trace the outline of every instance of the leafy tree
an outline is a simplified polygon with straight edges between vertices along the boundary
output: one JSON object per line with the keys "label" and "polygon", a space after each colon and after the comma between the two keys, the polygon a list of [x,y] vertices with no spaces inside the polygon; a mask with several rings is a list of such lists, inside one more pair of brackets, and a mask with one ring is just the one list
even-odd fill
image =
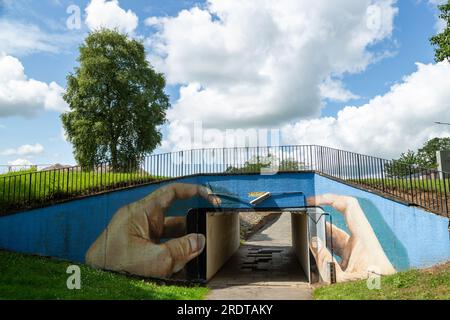
{"label": "leafy tree", "polygon": [[393,177],[403,177],[411,174],[418,165],[418,158],[416,153],[409,149],[406,153],[402,153],[398,160],[392,160],[392,162],[385,165],[385,171],[388,176]]}
{"label": "leafy tree", "polygon": [[425,143],[423,147],[418,150],[417,157],[417,161],[420,166],[426,168],[430,168],[434,169],[438,167],[436,153],[438,151],[443,151],[450,150],[450,138],[434,138]]}
{"label": "leafy tree", "polygon": [[395,160],[385,166],[385,171],[389,176],[398,177],[403,177],[412,173],[416,173],[426,169],[436,169],[438,165],[437,163],[436,152],[441,151],[450,150],[450,138],[433,138],[425,143],[422,148],[421,148],[416,152],[409,150],[405,153],[402,153],[399,159]]}
{"label": "leafy tree", "polygon": [[257,156],[244,163],[244,165],[240,168],[235,167],[231,166],[226,169],[226,173],[256,173],[260,172],[264,168],[270,168],[274,162],[278,163],[278,167],[273,168],[279,171],[298,171],[303,170],[307,167],[304,164],[294,160],[289,159],[285,159],[278,162],[274,156],[270,155],[268,156]]}
{"label": "leafy tree", "polygon": [[78,59],[79,65],[67,78],[67,90],[64,97],[71,110],[61,115],[63,126],[67,133],[68,139],[73,145],[75,158],[80,165],[87,167],[92,167],[104,161],[109,161],[115,170],[126,170],[132,162],[136,165],[146,153],[151,152],[161,142],[161,134],[158,127],[166,121],[166,111],[170,105],[168,96],[164,93],[165,83],[164,76],[154,71],[146,59],[145,50],[143,44],[115,31],[103,29],[89,34],[79,49],[80,54]]}
{"label": "leafy tree", "polygon": [[439,17],[446,22],[446,28],[440,33],[432,37],[430,40],[433,45],[436,46],[435,51],[435,59],[438,63],[445,60],[450,61],[450,0],[446,3],[439,6],[441,13]]}
{"label": "leafy tree", "polygon": [[261,172],[262,169],[270,167],[271,163],[271,157],[273,157],[269,155],[268,157],[262,156],[257,156],[245,162],[241,168],[230,166],[226,169],[225,173],[252,173]]}

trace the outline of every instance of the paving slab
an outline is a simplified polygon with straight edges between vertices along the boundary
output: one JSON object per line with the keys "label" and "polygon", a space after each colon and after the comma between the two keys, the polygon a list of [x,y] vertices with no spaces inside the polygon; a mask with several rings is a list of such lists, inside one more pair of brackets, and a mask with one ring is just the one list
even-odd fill
{"label": "paving slab", "polygon": [[263,300],[267,299],[282,300],[311,300],[311,288],[291,246],[291,227],[290,214],[284,212],[280,218],[253,236],[243,245],[239,249],[208,284],[211,291],[206,298],[210,300]]}

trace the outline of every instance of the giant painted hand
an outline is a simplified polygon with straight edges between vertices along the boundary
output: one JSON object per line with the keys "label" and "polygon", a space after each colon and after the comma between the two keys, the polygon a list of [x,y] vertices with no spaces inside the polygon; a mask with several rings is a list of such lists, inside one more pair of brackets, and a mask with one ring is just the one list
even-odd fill
{"label": "giant painted hand", "polygon": [[[357,199],[352,197],[329,194],[312,197],[308,199],[308,205],[313,206],[319,206],[330,205],[339,212],[343,214],[351,235],[339,228],[328,223],[326,226],[326,235],[332,234],[332,238],[334,253],[342,259],[339,264],[333,257],[336,267],[336,278],[337,282],[358,279],[367,278],[370,273],[381,274],[383,275],[395,273],[395,270],[384,252],[382,247],[378,240]],[[332,261],[331,253],[323,243],[316,239],[315,248],[311,248],[315,257],[320,274],[324,281],[329,281],[328,269],[327,263]]]}
{"label": "giant painted hand", "polygon": [[[187,199],[198,195],[206,199],[214,205],[220,205],[220,199],[211,195],[211,190],[198,185],[174,183],[162,187],[140,200],[119,209],[114,216],[107,227],[91,246],[86,255],[86,263],[94,267],[149,277],[168,277],[182,269],[191,260],[199,255],[205,247],[205,237],[200,234],[192,234],[186,235],[186,217],[165,217],[165,213],[175,199]],[[160,243],[160,238],[174,238],[164,243]]]}

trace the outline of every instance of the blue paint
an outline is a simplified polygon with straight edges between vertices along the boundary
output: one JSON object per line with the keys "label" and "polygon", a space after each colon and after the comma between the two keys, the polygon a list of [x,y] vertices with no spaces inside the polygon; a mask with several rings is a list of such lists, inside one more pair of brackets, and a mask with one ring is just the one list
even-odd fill
{"label": "blue paint", "polygon": [[[235,201],[232,197],[222,198],[222,208],[252,208],[248,203],[254,198],[248,194],[252,192],[270,192],[276,194],[260,204],[256,208],[282,208],[299,207],[304,205],[304,197],[298,194],[290,195],[280,195],[284,192],[303,192],[307,198],[317,194],[332,193],[357,197],[364,211],[387,255],[395,267],[399,270],[415,267],[423,267],[450,259],[450,240],[448,228],[448,219],[431,214],[423,210],[407,206],[312,173],[283,173],[275,175],[221,175],[180,178],[177,182],[205,185],[211,188],[214,192],[234,196],[242,201]],[[20,213],[0,218],[0,248],[15,251],[56,257],[74,261],[83,262],[86,251],[108,224],[112,217],[118,209],[144,197],[163,185],[174,182],[163,182],[112,192]],[[211,206],[203,199],[195,197],[185,201],[175,201],[167,214],[169,216],[185,215],[190,208],[205,207]],[[341,215],[330,208],[325,208],[332,213],[334,223],[345,230],[348,230]]]}
{"label": "blue paint", "polygon": [[[403,270],[411,268],[420,268],[430,266],[434,264],[450,260],[450,234],[448,228],[448,219],[415,207],[411,207],[365,191],[335,181],[316,174],[315,181],[315,191],[317,195],[328,193],[351,196],[357,198],[386,254],[391,262],[397,270]],[[341,215],[330,207],[326,207],[327,212],[332,213],[334,224],[347,231],[349,231]]]}

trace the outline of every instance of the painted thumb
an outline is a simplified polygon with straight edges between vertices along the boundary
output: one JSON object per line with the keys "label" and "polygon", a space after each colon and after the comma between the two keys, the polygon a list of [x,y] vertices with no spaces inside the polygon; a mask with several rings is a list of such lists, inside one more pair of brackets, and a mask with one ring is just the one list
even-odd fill
{"label": "painted thumb", "polygon": [[203,234],[190,234],[185,236],[167,241],[165,244],[169,251],[172,258],[172,273],[175,273],[183,269],[186,264],[191,260],[201,254],[205,246],[206,240]]}

